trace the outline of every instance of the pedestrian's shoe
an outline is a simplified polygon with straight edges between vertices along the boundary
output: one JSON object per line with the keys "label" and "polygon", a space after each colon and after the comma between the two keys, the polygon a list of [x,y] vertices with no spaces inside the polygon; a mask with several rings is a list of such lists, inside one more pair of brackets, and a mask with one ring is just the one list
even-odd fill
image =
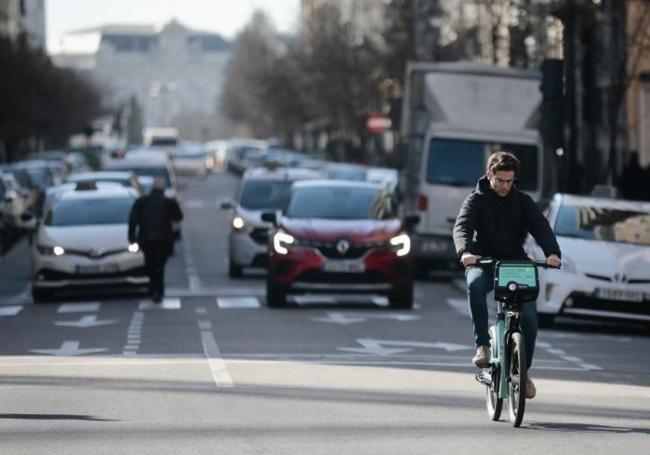
{"label": "pedestrian's shoe", "polygon": [[534,383],[530,377],[527,377],[526,386],[526,397],[527,399],[531,399],[535,398],[536,394],[536,388]]}
{"label": "pedestrian's shoe", "polygon": [[477,346],[476,353],[472,360],[475,365],[480,368],[485,368],[489,367],[490,358],[491,358],[490,350],[488,346]]}

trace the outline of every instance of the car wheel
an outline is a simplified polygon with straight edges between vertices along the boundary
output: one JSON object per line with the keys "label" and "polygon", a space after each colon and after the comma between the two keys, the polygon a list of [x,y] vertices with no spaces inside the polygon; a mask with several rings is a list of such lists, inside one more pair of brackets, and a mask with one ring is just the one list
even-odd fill
{"label": "car wheel", "polygon": [[287,298],[287,293],[286,289],[282,286],[275,283],[269,279],[267,279],[266,286],[266,292],[267,306],[270,308],[279,308],[286,307],[287,303],[286,296]]}
{"label": "car wheel", "polygon": [[542,328],[548,328],[552,327],[554,323],[555,316],[554,314],[542,313],[538,313],[538,326]]}
{"label": "car wheel", "polygon": [[229,261],[229,277],[232,278],[241,278],[243,275],[243,267],[235,264],[231,261]]}
{"label": "car wheel", "polygon": [[413,284],[411,283],[407,285],[396,286],[393,290],[388,296],[389,300],[389,304],[391,308],[406,309],[413,309]]}
{"label": "car wheel", "polygon": [[51,291],[43,289],[32,289],[32,293],[33,303],[35,304],[44,303],[49,301],[53,298],[52,297]]}

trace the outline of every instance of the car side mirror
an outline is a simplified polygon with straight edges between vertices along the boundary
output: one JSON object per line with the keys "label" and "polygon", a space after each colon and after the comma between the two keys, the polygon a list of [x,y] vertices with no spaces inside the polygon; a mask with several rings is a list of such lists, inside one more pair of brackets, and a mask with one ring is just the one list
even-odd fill
{"label": "car side mirror", "polygon": [[25,230],[30,231],[34,231],[37,229],[38,225],[38,220],[33,214],[29,213],[23,213],[20,217],[22,226]]}
{"label": "car side mirror", "polygon": [[412,230],[421,220],[420,216],[416,214],[412,215],[406,215],[403,221],[403,225],[406,230]]}
{"label": "car side mirror", "polygon": [[266,222],[272,223],[274,227],[278,225],[278,217],[276,212],[263,212],[261,215],[261,219]]}

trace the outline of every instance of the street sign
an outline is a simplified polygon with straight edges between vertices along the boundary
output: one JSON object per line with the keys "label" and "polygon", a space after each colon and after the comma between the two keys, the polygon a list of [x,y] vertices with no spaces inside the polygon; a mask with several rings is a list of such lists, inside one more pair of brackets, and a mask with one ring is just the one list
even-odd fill
{"label": "street sign", "polygon": [[366,121],[366,129],[368,133],[373,134],[381,134],[383,133],[392,126],[392,122],[390,118],[385,115],[381,113],[372,113]]}

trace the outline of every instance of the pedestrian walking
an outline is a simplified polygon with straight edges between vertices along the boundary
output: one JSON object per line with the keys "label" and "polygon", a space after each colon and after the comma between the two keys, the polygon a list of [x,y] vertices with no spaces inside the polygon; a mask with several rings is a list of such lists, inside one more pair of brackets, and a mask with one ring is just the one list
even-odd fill
{"label": "pedestrian walking", "polygon": [[164,195],[164,191],[166,183],[164,179],[155,179],[151,193],[139,198],[134,204],[131,210],[129,221],[128,238],[130,243],[138,243],[144,255],[147,272],[149,279],[149,291],[154,302],[160,303],[164,295],[164,272],[165,264],[172,251],[174,239],[173,222],[182,221],[183,215],[177,201]]}

